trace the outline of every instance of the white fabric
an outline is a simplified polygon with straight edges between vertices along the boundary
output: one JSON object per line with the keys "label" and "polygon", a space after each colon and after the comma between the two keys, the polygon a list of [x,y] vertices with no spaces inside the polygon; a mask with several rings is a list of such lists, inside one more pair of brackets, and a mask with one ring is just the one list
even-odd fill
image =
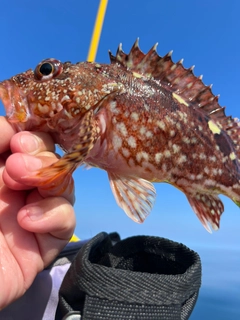
{"label": "white fabric", "polygon": [[55,318],[55,314],[58,303],[58,293],[63,279],[70,266],[70,263],[60,266],[56,266],[51,269],[50,275],[52,279],[52,288],[50,296],[43,316],[43,320],[52,320]]}

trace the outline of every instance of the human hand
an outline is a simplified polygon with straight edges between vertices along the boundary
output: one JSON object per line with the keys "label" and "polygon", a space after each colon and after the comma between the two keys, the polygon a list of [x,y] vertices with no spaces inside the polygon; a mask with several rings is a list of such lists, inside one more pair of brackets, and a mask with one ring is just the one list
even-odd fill
{"label": "human hand", "polygon": [[0,126],[1,130],[0,135],[0,281],[1,285],[0,304],[0,310],[16,299],[23,295],[30,286],[38,273],[44,269],[59,253],[68,242],[74,230],[75,224],[75,219],[73,207],[74,195],[66,190],[60,197],[53,195],[53,190],[49,191],[34,187],[31,187],[31,177],[26,179],[31,170],[36,171],[37,165],[42,167],[47,166],[56,161],[57,157],[54,153],[54,143],[49,135],[42,133],[21,132],[16,134],[11,126],[4,117],[0,117]]}

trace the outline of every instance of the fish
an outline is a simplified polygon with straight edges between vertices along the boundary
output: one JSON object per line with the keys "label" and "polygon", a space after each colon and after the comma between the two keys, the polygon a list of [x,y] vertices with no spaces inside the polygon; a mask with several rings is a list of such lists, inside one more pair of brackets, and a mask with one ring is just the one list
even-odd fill
{"label": "fish", "polygon": [[156,192],[153,183],[166,182],[183,192],[193,210],[205,228],[210,232],[219,228],[221,216],[224,210],[224,206],[218,194],[228,196],[236,205],[240,207],[240,145],[239,141],[240,125],[239,120],[225,114],[225,107],[221,107],[218,101],[219,97],[212,94],[212,87],[204,84],[201,76],[197,77],[193,72],[194,67],[184,68],[182,59],[174,64],[171,51],[162,57],[157,53],[157,43],[145,54],[140,50],[138,38],[127,55],[119,44],[115,57],[109,50],[110,64],[92,62],[64,63],[54,58],[42,60],[34,70],[30,69],[0,83],[0,96],[6,111],[6,118],[16,130],[39,131],[49,133],[57,144],[66,152],[57,162],[34,173],[40,180],[40,185],[49,189],[61,186],[60,194],[68,186],[73,170],[82,165],[101,168],[107,172],[111,188],[117,203],[134,222],[142,223],[151,211],[156,197]]}

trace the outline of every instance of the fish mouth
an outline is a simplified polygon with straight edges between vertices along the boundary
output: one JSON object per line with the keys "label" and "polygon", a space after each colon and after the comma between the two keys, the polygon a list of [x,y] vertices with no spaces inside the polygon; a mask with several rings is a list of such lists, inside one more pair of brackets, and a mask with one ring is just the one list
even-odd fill
{"label": "fish mouth", "polygon": [[0,99],[1,99],[5,109],[7,118],[9,122],[14,123],[23,123],[27,122],[30,116],[29,111],[27,98],[20,89],[21,88],[18,88],[14,82],[10,80],[5,80],[7,81],[0,82]]}

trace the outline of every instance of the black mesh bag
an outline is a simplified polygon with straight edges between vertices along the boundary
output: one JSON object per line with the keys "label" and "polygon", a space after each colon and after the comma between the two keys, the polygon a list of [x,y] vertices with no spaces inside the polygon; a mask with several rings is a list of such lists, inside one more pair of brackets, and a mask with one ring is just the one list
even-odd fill
{"label": "black mesh bag", "polygon": [[136,236],[113,243],[112,239],[107,233],[100,233],[83,246],[73,261],[71,266],[64,279],[59,292],[59,302],[55,319],[108,320],[116,319],[123,320],[128,320],[182,319],[188,319],[196,302],[201,282],[201,263],[198,254],[181,244],[163,238],[148,236]]}

